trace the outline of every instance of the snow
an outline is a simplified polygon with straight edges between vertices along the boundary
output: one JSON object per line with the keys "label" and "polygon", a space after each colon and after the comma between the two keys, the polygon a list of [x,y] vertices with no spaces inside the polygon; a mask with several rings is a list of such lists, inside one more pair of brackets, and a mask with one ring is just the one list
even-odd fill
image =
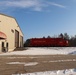
{"label": "snow", "polygon": [[[48,61],[48,62],[65,62],[76,61],[76,59],[68,59],[66,60],[60,60]],[[47,62],[47,61],[43,61],[43,62]]]}
{"label": "snow", "polygon": [[61,54],[65,55],[70,54],[76,54],[76,48],[74,47],[45,47],[39,48],[41,47],[36,48],[32,47],[34,48],[28,48],[27,50],[17,51],[4,53],[0,54],[1,55],[54,55]]}
{"label": "snow", "polygon": [[8,59],[18,59],[22,58],[20,59],[25,58],[30,58],[31,59],[36,58],[40,58],[38,57],[5,57]]}
{"label": "snow", "polygon": [[19,63],[21,62],[10,62],[6,64],[26,64],[23,62]]}
{"label": "snow", "polygon": [[8,62],[10,63],[6,63],[11,65],[18,64],[23,64],[25,66],[33,66],[38,64],[38,62],[27,62],[29,63],[21,62]]}
{"label": "snow", "polygon": [[64,70],[59,70],[51,71],[39,72],[30,73],[22,74],[11,74],[14,75],[76,75],[76,69],[68,69]]}
{"label": "snow", "polygon": [[5,58],[12,59],[19,59],[22,58],[20,59],[24,58],[28,58],[26,57],[7,57]]}
{"label": "snow", "polygon": [[33,66],[38,64],[38,62],[31,62],[33,63],[28,63],[23,66]]}

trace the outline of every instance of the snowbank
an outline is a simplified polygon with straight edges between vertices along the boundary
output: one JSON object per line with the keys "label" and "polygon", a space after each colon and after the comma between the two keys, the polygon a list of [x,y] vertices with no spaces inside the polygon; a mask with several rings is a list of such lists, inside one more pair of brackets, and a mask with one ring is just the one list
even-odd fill
{"label": "snowbank", "polygon": [[0,54],[1,55],[51,55],[64,54],[64,55],[71,54],[76,54],[76,48],[74,47],[41,47],[43,48],[37,47],[39,48],[28,48],[27,50],[19,51],[10,52],[9,54],[9,52],[7,53]]}
{"label": "snowbank", "polygon": [[40,72],[31,73],[21,74],[11,74],[14,75],[76,75],[76,69],[65,69],[67,70],[62,70],[52,71]]}

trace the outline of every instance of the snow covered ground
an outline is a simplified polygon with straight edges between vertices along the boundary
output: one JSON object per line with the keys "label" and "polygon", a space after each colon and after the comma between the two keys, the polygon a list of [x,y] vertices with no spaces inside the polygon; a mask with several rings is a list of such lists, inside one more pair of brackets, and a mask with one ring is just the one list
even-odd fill
{"label": "snow covered ground", "polygon": [[42,48],[39,47],[37,48],[28,48],[27,50],[19,51],[9,52],[0,54],[1,55],[51,55],[64,54],[64,55],[71,54],[76,54],[76,48],[74,47],[40,47]]}
{"label": "snow covered ground", "polygon": [[14,75],[76,75],[76,69],[68,69],[64,70],[59,70],[51,71],[39,72],[30,73],[22,74],[11,74]]}

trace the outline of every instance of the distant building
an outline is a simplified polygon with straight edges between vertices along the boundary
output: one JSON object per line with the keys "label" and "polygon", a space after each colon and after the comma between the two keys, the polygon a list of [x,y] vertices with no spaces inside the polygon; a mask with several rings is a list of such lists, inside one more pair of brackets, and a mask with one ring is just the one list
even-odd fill
{"label": "distant building", "polygon": [[2,14],[0,14],[0,52],[11,51],[12,51],[16,48],[23,47],[23,34],[15,18]]}

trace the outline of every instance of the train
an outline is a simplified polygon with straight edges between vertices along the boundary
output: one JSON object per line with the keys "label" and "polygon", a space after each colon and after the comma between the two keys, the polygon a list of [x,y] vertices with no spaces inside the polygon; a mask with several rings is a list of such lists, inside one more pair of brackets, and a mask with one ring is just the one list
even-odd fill
{"label": "train", "polygon": [[28,39],[25,44],[25,46],[32,47],[67,47],[69,45],[68,40],[66,40],[63,38],[30,38],[32,39]]}

